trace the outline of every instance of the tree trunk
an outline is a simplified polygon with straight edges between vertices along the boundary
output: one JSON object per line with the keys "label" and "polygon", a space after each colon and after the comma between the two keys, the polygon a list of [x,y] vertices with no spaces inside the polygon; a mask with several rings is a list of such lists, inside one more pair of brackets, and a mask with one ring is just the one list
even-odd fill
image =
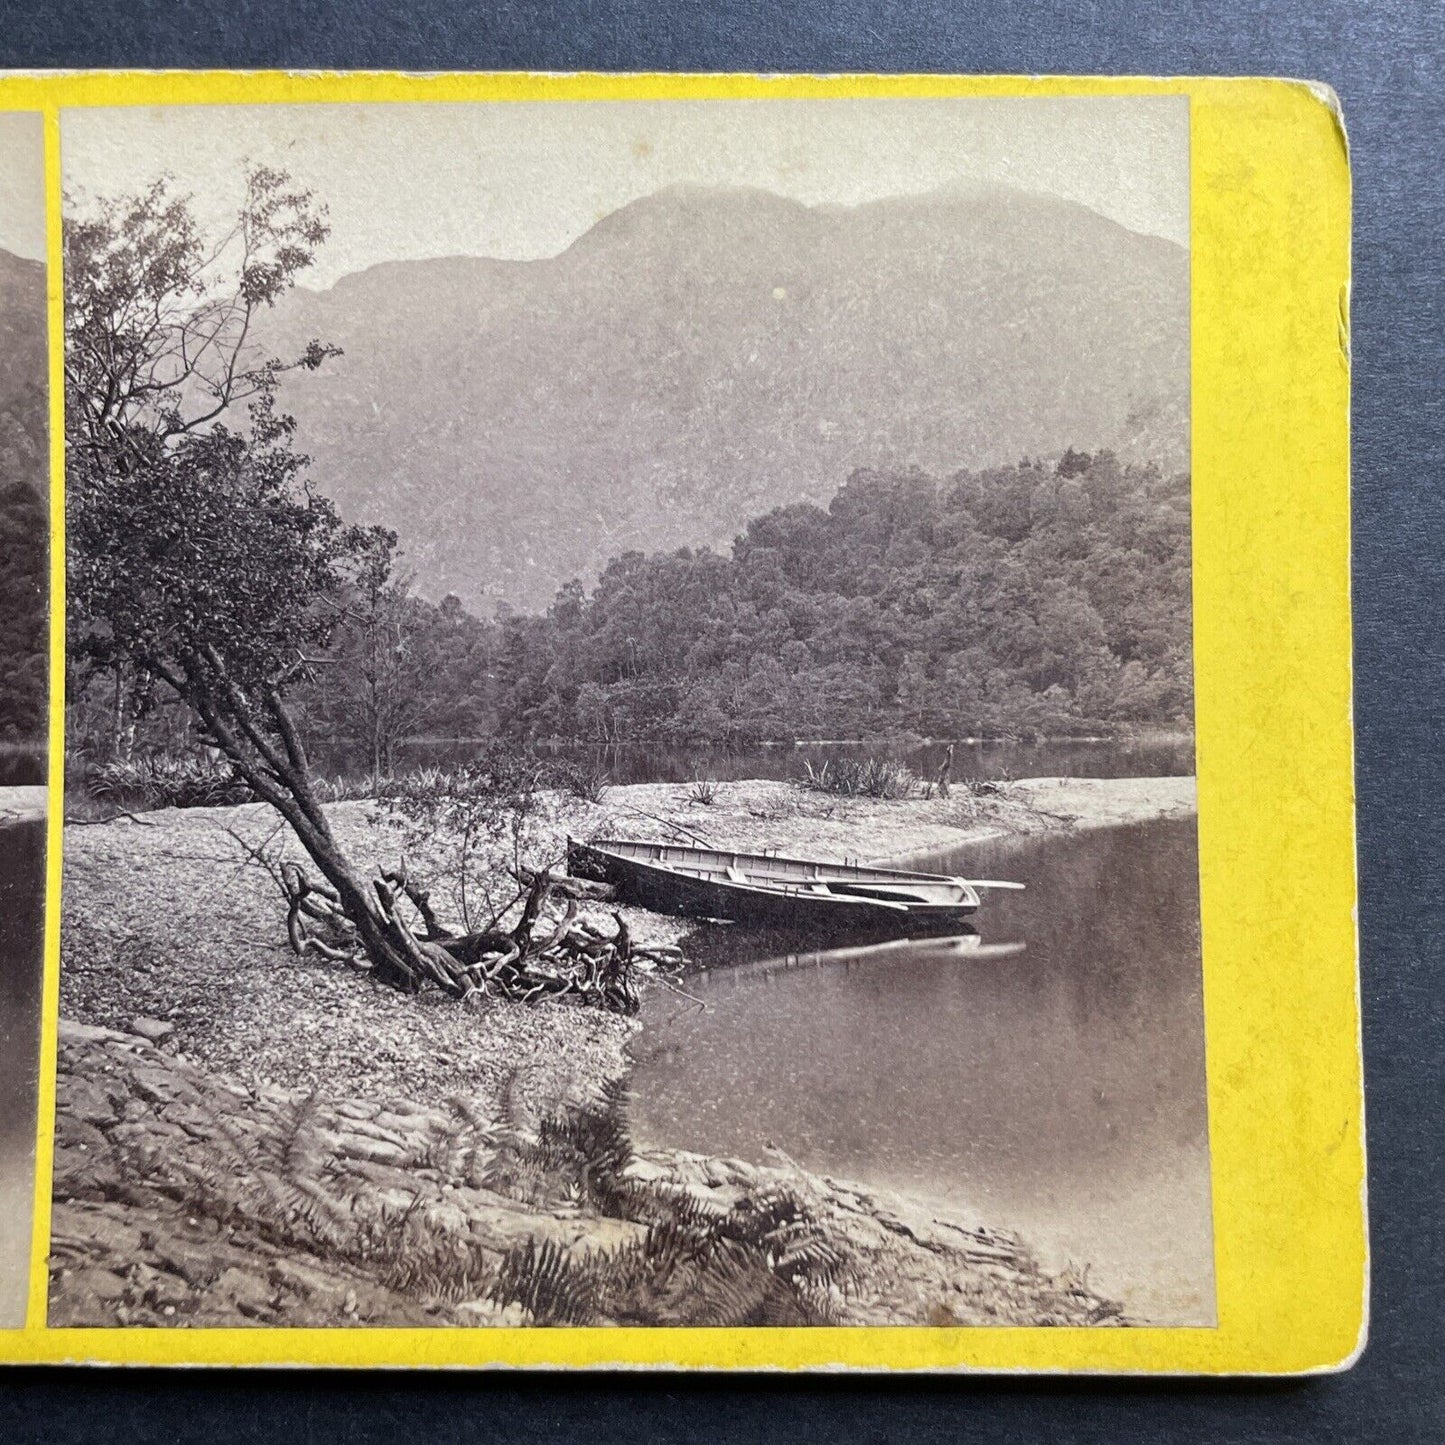
{"label": "tree trunk", "polygon": [[337,846],[327,827],[317,828],[309,817],[288,817],[297,836],[318,869],[336,891],[342,911],[355,928],[377,981],[406,993],[416,993],[428,979],[456,997],[466,992],[467,982],[453,957],[435,944],[417,939],[399,919],[388,885],[378,878],[369,888]]}
{"label": "tree trunk", "polygon": [[416,939],[400,921],[387,885],[379,878],[369,888],[337,845],[324,812],[315,795],[304,750],[293,721],[274,687],[264,692],[264,724],[251,700],[229,680],[215,651],[187,660],[184,676],[158,668],[158,672],[195,709],[208,731],[258,798],[272,806],[285,819],[324,878],[335,889],[341,909],[355,929],[378,980],[406,992],[416,992],[428,978],[458,997],[468,990],[466,976],[450,955],[433,944]]}
{"label": "tree trunk", "polygon": [[[624,1012],[635,1012],[638,997],[631,981],[632,943],[620,917],[616,939],[605,939],[575,923],[576,901],[570,903],[562,923],[543,939],[532,938],[551,885],[545,870],[533,877],[523,918],[512,936],[486,932],[461,938],[440,937],[431,910],[411,893],[404,871],[366,881],[342,852],[314,790],[301,738],[274,684],[248,694],[231,681],[214,647],[186,659],[183,673],[157,663],[154,668],[198,714],[210,734],[257,797],[275,809],[288,824],[334,895],[334,907],[347,920],[378,981],[410,995],[431,982],[458,1000],[495,984],[509,997],[525,1001],[562,993],[578,993],[588,1002]],[[398,893],[411,898],[427,925],[427,937],[418,937],[402,917]],[[297,909],[307,911],[306,889],[297,886],[287,924],[297,948]]]}
{"label": "tree trunk", "polygon": [[114,681],[112,703],[111,736],[111,756],[114,761],[128,763],[133,756],[135,725],[127,722],[126,692],[125,684],[126,670],[124,662],[116,662],[114,669]]}

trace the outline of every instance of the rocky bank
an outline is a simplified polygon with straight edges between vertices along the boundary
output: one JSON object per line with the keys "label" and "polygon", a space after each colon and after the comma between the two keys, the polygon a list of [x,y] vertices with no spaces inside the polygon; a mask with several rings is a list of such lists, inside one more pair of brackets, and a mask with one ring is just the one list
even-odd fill
{"label": "rocky bank", "polygon": [[1074,1277],[1045,1275],[1020,1239],[977,1223],[938,1220],[904,1201],[782,1167],[631,1148],[615,1096],[572,1099],[561,1111],[516,1087],[489,1112],[462,1098],[443,1101],[331,1098],[241,1083],[176,1060],[142,1035],[67,1023],[61,1027],[51,1255],[51,1326],[447,1326],[561,1324],[1094,1324],[1119,1322],[1119,1309]]}

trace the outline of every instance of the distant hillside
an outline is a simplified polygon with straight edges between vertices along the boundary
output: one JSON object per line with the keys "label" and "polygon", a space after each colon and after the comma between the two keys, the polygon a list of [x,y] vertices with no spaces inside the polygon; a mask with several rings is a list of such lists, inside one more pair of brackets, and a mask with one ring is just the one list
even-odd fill
{"label": "distant hillside", "polygon": [[458,258],[380,265],[322,292],[296,292],[269,319],[262,341],[281,352],[316,336],[344,347],[346,357],[288,385],[284,404],[297,415],[316,484],[356,520],[383,521],[401,531],[424,595],[455,591],[474,608],[497,596],[527,610],[544,605],[567,577],[590,581],[624,550],[728,543],[744,519],[796,501],[825,502],[854,468],[917,465],[938,473],[1104,447],[1172,469],[1188,464],[1188,257],[1177,244],[1135,234],[1077,204],[994,186],[970,186],[849,208],[806,206],[760,191],[681,188],[662,191],[607,216],[558,257],[532,262]]}
{"label": "distant hillside", "polygon": [[925,736],[1068,736],[1144,725],[1186,728],[1192,708],[1190,598],[1190,495],[1187,479],[1070,451],[1054,466],[1035,463],[956,475],[944,483],[917,470],[855,473],[824,510],[809,504],[787,506],[749,521],[726,556],[708,550],[625,556],[611,563],[590,595],[566,588],[545,615],[507,618],[492,673],[501,724],[517,735],[618,743],[646,739],[748,743],[759,739],[856,738],[912,732]]}
{"label": "distant hillside", "polygon": [[21,480],[42,493],[47,489],[47,412],[46,397],[47,363],[45,278],[43,265],[0,250],[0,486]]}

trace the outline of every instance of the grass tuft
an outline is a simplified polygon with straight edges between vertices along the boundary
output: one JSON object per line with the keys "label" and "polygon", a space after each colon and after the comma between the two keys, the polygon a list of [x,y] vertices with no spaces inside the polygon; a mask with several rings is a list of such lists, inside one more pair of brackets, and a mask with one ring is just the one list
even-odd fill
{"label": "grass tuft", "polygon": [[910,768],[895,759],[883,758],[858,758],[834,755],[816,764],[810,760],[804,760],[804,775],[796,781],[805,789],[842,796],[882,799],[899,799],[911,797],[917,788],[918,780]]}
{"label": "grass tuft", "polygon": [[561,760],[550,763],[546,768],[544,780],[581,801],[592,804],[602,803],[611,784],[610,774],[599,764],[570,760]]}
{"label": "grass tuft", "polygon": [[703,806],[712,806],[717,799],[718,784],[711,780],[698,779],[693,781],[690,786],[687,795],[690,802]]}

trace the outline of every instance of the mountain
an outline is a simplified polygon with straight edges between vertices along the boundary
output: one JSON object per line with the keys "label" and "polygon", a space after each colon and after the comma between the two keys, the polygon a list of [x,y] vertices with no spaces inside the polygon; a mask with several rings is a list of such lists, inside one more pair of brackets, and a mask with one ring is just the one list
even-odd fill
{"label": "mountain", "polygon": [[20,480],[43,495],[47,490],[47,322],[44,266],[0,249],[0,487]]}
{"label": "mountain", "polygon": [[314,336],[343,347],[345,357],[287,382],[282,402],[295,416],[316,484],[354,520],[384,522],[400,531],[421,593],[435,598],[453,590],[473,608],[498,598],[528,610],[546,605],[560,583],[576,575],[589,585],[608,559],[625,551],[727,544],[747,518],[798,500],[827,501],[855,468],[917,465],[936,473],[1100,448],[1182,469],[1188,456],[1188,254],[1174,243],[1134,233],[1077,204],[999,186],[967,185],[852,207],[804,205],[764,191],[681,187],[658,192],[604,217],[558,257],[526,261],[462,258],[381,264],[322,291],[296,290],[267,319],[261,342],[284,356]]}

